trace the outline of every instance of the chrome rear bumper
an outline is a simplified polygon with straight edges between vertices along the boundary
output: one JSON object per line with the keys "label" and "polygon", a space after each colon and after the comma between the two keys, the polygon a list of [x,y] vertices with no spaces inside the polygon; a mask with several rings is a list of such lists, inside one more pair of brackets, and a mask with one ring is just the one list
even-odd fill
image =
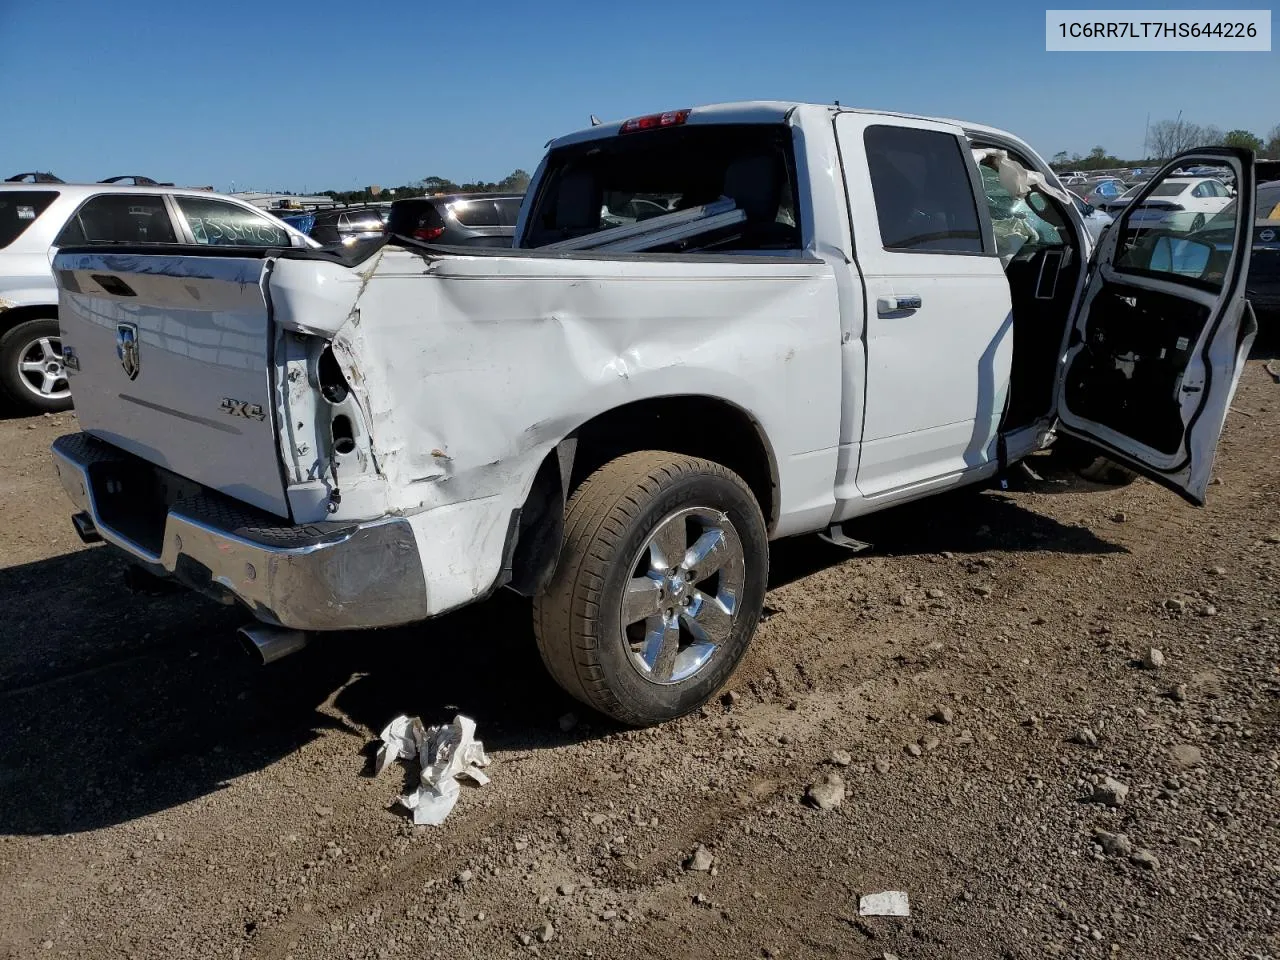
{"label": "chrome rear bumper", "polygon": [[207,490],[82,432],[61,437],[52,444],[53,462],[65,491],[102,539],[154,574],[173,577],[189,587],[226,602],[239,601],[263,622],[300,630],[330,630],[392,626],[427,617],[427,592],[416,538],[407,520],[391,517],[364,522],[339,522],[293,525],[216,492]]}

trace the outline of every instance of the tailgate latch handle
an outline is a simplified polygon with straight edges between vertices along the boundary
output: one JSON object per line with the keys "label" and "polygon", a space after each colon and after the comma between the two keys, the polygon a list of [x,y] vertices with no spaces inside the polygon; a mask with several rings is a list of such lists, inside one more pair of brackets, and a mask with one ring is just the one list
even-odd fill
{"label": "tailgate latch handle", "polygon": [[124,297],[136,297],[136,292],[121,278],[111,275],[92,274],[91,278],[107,293]]}

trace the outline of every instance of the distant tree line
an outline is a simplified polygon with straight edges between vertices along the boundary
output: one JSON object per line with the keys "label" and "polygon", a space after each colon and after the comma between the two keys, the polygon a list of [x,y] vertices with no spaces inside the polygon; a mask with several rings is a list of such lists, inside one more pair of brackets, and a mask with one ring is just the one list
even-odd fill
{"label": "distant tree line", "polygon": [[429,176],[414,182],[393,187],[382,187],[368,186],[359,190],[343,191],[326,190],[321,193],[342,204],[358,204],[445,193],[504,193],[523,194],[530,181],[530,175],[522,169],[517,169],[498,182],[481,181],[457,183],[441,176]]}
{"label": "distant tree line", "polygon": [[1280,124],[1274,125],[1264,138],[1242,128],[1224,132],[1214,125],[1201,125],[1179,120],[1163,120],[1149,125],[1145,147],[1148,155],[1141,159],[1124,160],[1108,153],[1104,147],[1096,146],[1085,156],[1063,150],[1054,155],[1050,165],[1059,172],[1089,171],[1148,165],[1166,160],[1183,151],[1199,146],[1231,146],[1251,149],[1260,157],[1280,160]]}

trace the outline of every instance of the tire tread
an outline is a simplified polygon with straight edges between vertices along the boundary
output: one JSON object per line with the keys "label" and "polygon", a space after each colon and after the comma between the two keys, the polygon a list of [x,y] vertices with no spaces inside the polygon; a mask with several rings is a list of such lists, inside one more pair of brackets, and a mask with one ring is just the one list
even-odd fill
{"label": "tire tread", "polygon": [[597,615],[610,566],[617,561],[616,550],[649,504],[674,482],[698,475],[713,475],[740,488],[754,505],[755,501],[742,478],[718,463],[682,454],[651,450],[628,453],[600,467],[573,492],[567,504],[563,548],[554,576],[533,603],[534,630],[541,656],[554,679],[576,699],[627,724],[640,725],[651,722],[623,704],[609,687],[597,653],[600,641]]}

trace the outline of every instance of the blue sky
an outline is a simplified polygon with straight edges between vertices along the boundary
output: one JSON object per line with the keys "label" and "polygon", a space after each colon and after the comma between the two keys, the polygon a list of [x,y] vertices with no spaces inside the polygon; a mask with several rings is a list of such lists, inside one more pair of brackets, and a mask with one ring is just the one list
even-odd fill
{"label": "blue sky", "polygon": [[[1044,4],[888,2],[668,2],[618,5],[601,2],[434,4],[416,0],[270,0],[191,3],[184,0],[0,0],[0,174],[46,168],[69,180],[132,173],[221,189],[348,189],[441,175],[455,180],[498,179],[517,167],[534,169],[546,139],[583,127],[591,113],[610,119],[703,103],[745,99],[795,99],[902,110],[989,123],[1019,133],[1046,157],[1061,149],[1085,153],[1096,144],[1125,157],[1141,153],[1145,119],[1174,118],[1263,133],[1280,122],[1280,53],[1046,53],[1044,49]],[[1127,3],[1130,8],[1195,5]]]}

